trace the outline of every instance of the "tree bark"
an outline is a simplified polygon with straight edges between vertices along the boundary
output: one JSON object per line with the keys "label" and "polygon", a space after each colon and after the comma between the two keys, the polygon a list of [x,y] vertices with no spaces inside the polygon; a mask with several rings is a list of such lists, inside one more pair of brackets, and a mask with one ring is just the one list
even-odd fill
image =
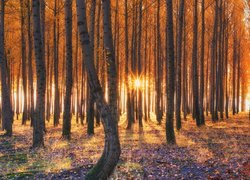
{"label": "tree bark", "polygon": [[90,88],[96,102],[97,108],[98,109],[104,126],[105,136],[105,146],[110,145],[108,149],[105,148],[101,158],[93,169],[87,174],[86,179],[106,179],[110,176],[119,160],[120,154],[121,153],[118,132],[117,125],[117,121],[116,117],[112,113],[111,106],[105,101],[103,92],[95,69],[94,60],[91,53],[91,49],[86,19],[86,4],[85,0],[77,0],[76,6],[77,6],[78,25],[81,43],[84,52],[85,58],[86,67],[88,76],[89,76],[88,81]]}
{"label": "tree bark", "polygon": [[175,144],[176,142],[175,138],[173,121],[174,111],[174,99],[175,79],[175,73],[174,66],[175,68],[174,46],[173,19],[173,9],[172,0],[168,0],[166,1],[167,5],[167,46],[168,50],[167,65],[167,105],[166,124],[166,131],[167,143],[170,144]]}
{"label": "tree bark", "polygon": [[205,49],[205,0],[202,0],[202,24],[201,41],[201,49],[200,66],[200,123],[201,125],[205,125],[204,108],[204,65],[205,57],[204,59]]}
{"label": "tree bark", "polygon": [[4,25],[4,20],[5,6],[5,2],[6,1],[2,0],[0,2],[0,58],[1,78],[1,84],[2,92],[1,90],[2,96],[2,114],[3,128],[6,132],[5,135],[8,136],[12,136],[12,131],[13,115],[11,102],[10,95],[10,89],[9,85],[7,81],[7,68],[6,70],[7,64],[7,59],[5,58],[5,54],[4,35],[4,30],[5,32]]}
{"label": "tree bark", "polygon": [[181,88],[182,84],[181,82],[182,72],[181,74],[182,68],[182,48],[183,30],[183,26],[184,8],[185,2],[184,0],[180,0],[180,5],[178,19],[178,26],[177,47],[177,71],[176,76],[177,74],[176,81],[177,79],[176,90],[176,126],[177,130],[180,130],[181,128],[181,95],[182,97]]}
{"label": "tree bark", "polygon": [[45,62],[43,61],[43,57],[42,52],[43,54],[42,45],[41,27],[40,18],[40,1],[38,0],[33,0],[33,26],[34,26],[33,30],[34,36],[35,56],[36,63],[37,81],[37,93],[35,115],[34,119],[33,132],[33,147],[39,147],[44,146],[43,130],[45,103],[45,97],[46,79],[46,75]]}
{"label": "tree bark", "polygon": [[24,2],[23,0],[20,0],[20,5],[21,23],[21,48],[22,66],[22,78],[23,96],[24,98],[22,122],[22,125],[26,124],[27,118],[28,120],[27,105],[27,81],[26,64],[26,47],[25,30],[25,23]]}
{"label": "tree bark", "polygon": [[64,105],[63,124],[63,132],[62,134],[64,138],[69,139],[70,139],[71,131],[71,107],[72,87],[73,83],[72,70],[72,1],[70,0],[66,0],[65,3],[65,20],[66,32],[65,30],[66,36],[66,92],[64,101]]}
{"label": "tree bark", "polygon": [[194,117],[196,120],[196,125],[199,126],[201,125],[200,119],[200,115],[199,98],[199,87],[198,70],[197,66],[198,50],[198,0],[194,0],[194,8],[193,21],[194,19],[193,28],[193,41],[192,60],[192,76],[193,84],[192,82],[193,88],[193,105],[194,105],[193,109],[194,113]]}
{"label": "tree bark", "polygon": [[58,81],[58,46],[57,31],[59,31],[59,29],[57,29],[57,24],[56,26],[57,21],[58,17],[57,19],[58,14],[57,11],[57,4],[58,4],[57,0],[55,0],[54,3],[54,15],[53,30],[53,34],[54,54],[54,83],[55,89],[54,108],[54,126],[57,126],[59,124],[60,112],[60,95]]}

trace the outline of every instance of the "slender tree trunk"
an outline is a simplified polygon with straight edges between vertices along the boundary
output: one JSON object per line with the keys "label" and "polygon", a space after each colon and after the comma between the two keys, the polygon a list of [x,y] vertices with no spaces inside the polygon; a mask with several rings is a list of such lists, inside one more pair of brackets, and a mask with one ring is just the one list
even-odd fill
{"label": "slender tree trunk", "polygon": [[58,45],[57,40],[58,42],[57,35],[57,31],[59,31],[59,29],[57,27],[57,15],[58,17],[57,8],[58,10],[57,5],[58,4],[57,0],[55,0],[54,3],[54,15],[53,30],[53,34],[54,54],[54,86],[55,90],[54,107],[54,126],[57,126],[59,124],[60,114],[60,95],[58,81]]}
{"label": "slender tree trunk", "polygon": [[28,65],[29,63],[28,67],[29,81],[30,99],[30,110],[31,126],[33,125],[34,117],[34,93],[33,80],[33,76],[32,59],[32,39],[31,22],[31,14],[30,1],[28,0],[27,6],[28,10]]}
{"label": "slender tree trunk", "polygon": [[193,43],[192,62],[192,70],[193,88],[193,102],[194,106],[193,109],[195,113],[196,125],[199,126],[201,125],[200,119],[200,115],[199,96],[199,88],[198,69],[197,65],[198,51],[198,0],[194,0],[194,12],[193,16],[194,20],[193,31]]}
{"label": "slender tree trunk", "polygon": [[45,62],[43,61],[42,40],[41,32],[40,13],[40,1],[38,0],[33,0],[33,23],[34,27],[33,31],[34,35],[35,57],[36,62],[37,80],[37,90],[36,107],[34,120],[33,129],[33,147],[39,147],[44,146],[43,133],[44,113],[43,115],[45,108],[45,97],[46,79],[46,75]]}
{"label": "slender tree trunk", "polygon": [[236,112],[236,96],[235,98],[236,94],[236,69],[237,53],[237,43],[238,45],[237,41],[236,32],[234,32],[234,36],[233,49],[233,69],[232,67],[233,71],[232,90],[233,94],[232,105],[232,110],[234,116]]}
{"label": "slender tree trunk", "polygon": [[201,41],[201,49],[200,66],[200,125],[205,125],[204,108],[204,65],[205,57],[204,59],[205,49],[205,0],[202,0],[202,24]]}
{"label": "slender tree trunk", "polygon": [[[40,0],[40,13],[41,33],[42,50],[42,57],[44,64],[45,62],[45,0]],[[44,132],[46,132],[45,121],[45,105],[44,108],[42,113],[43,119],[42,117],[43,121],[43,128]],[[45,96],[43,100],[44,101],[44,105],[45,103]],[[45,92],[46,90],[46,84],[45,86]],[[46,67],[45,65],[45,69],[46,71]],[[45,75],[46,77],[46,74]]]}
{"label": "slender tree trunk", "polygon": [[173,9],[172,0],[168,0],[166,1],[167,5],[167,45],[168,49],[167,66],[167,105],[166,124],[166,131],[167,143],[171,144],[175,144],[176,142],[175,138],[173,121],[174,113],[174,99],[175,79],[175,72],[174,68],[175,64],[174,50],[174,46],[173,19]]}
{"label": "slender tree trunk", "polygon": [[[142,34],[142,18],[143,20],[142,13],[142,0],[140,0],[139,5],[139,24],[138,41],[138,77],[141,77],[142,71],[141,54],[141,50],[142,42],[141,44]],[[142,118],[142,90],[141,88],[143,87],[139,87],[138,98],[138,115],[139,127],[143,127]]]}
{"label": "slender tree trunk", "polygon": [[241,73],[241,47],[240,43],[241,43],[239,39],[239,43],[237,49],[238,52],[237,53],[238,57],[237,55],[237,110],[236,108],[237,115],[240,111],[240,89]]}
{"label": "slender tree trunk", "polygon": [[125,79],[127,91],[127,95],[126,93],[127,99],[126,105],[127,113],[127,120],[128,122],[127,129],[131,129],[132,124],[131,109],[131,100],[130,96],[129,79],[128,80],[129,72],[129,44],[128,23],[128,0],[125,0],[125,4],[124,2],[125,8],[125,26],[125,59]]}
{"label": "slender tree trunk", "polygon": [[[87,96],[88,94],[87,103],[87,120],[88,126],[87,131],[88,135],[93,135],[94,133],[94,100],[90,89],[87,87],[88,88],[87,91],[88,91]],[[94,59],[95,45],[95,16],[96,4],[96,0],[92,0],[91,3],[91,8],[90,12],[91,16],[90,27],[90,38],[91,50],[92,56]]]}
{"label": "slender tree trunk", "polygon": [[111,106],[112,114],[117,121],[118,123],[117,98],[117,74],[115,60],[113,44],[112,36],[111,23],[111,17],[110,4],[110,0],[102,0],[103,15],[103,19],[104,29],[103,28],[104,34],[104,45],[106,53],[106,58],[108,66],[108,80],[109,98],[108,98],[110,106]]}
{"label": "slender tree trunk", "polygon": [[26,48],[25,31],[25,23],[24,2],[23,0],[20,0],[21,25],[21,40],[22,48],[21,52],[22,62],[22,78],[23,96],[24,98],[22,122],[23,125],[26,124],[26,120],[28,119],[27,104],[27,81],[26,64]]}
{"label": "slender tree trunk", "polygon": [[160,25],[160,10],[161,12],[160,6],[161,8],[160,0],[158,0],[157,3],[157,22],[156,29],[157,37],[156,44],[157,42],[156,48],[157,46],[156,53],[156,89],[156,115],[157,121],[160,125],[161,123],[163,114],[161,105],[162,97],[161,87],[162,85],[162,78],[161,80],[162,75],[161,58],[160,49],[161,51],[161,42]]}
{"label": "slender tree trunk", "polygon": [[215,121],[216,119],[215,114],[214,103],[214,99],[215,95],[214,91],[215,85],[214,87],[215,75],[215,64],[217,57],[216,59],[217,43],[217,33],[218,17],[218,0],[216,0],[216,3],[214,13],[214,24],[213,35],[211,49],[211,53],[212,55],[211,60],[210,75],[211,73],[210,80],[210,111],[212,115],[212,121]]}
{"label": "slender tree trunk", "polygon": [[65,13],[66,39],[66,92],[64,100],[64,105],[63,124],[63,130],[62,134],[64,138],[69,139],[70,139],[71,131],[71,108],[72,88],[73,83],[72,70],[72,1],[70,0],[66,0],[65,3]]}
{"label": "slender tree trunk", "polygon": [[180,5],[178,19],[178,28],[177,45],[177,71],[176,76],[177,74],[176,81],[177,79],[176,92],[176,126],[177,130],[180,130],[181,128],[181,95],[182,97],[181,88],[182,84],[181,82],[182,72],[181,74],[182,69],[181,64],[182,66],[182,48],[183,30],[183,26],[184,8],[185,2],[186,1],[182,0],[180,1]]}
{"label": "slender tree trunk", "polygon": [[10,136],[12,136],[12,131],[13,115],[11,102],[10,95],[10,89],[9,85],[7,81],[7,68],[6,70],[7,64],[7,60],[5,57],[4,33],[5,29],[4,28],[4,20],[5,6],[5,2],[6,1],[2,0],[0,2],[0,59],[1,77],[1,81],[2,105],[2,113],[3,129],[7,131],[6,132],[5,135]]}

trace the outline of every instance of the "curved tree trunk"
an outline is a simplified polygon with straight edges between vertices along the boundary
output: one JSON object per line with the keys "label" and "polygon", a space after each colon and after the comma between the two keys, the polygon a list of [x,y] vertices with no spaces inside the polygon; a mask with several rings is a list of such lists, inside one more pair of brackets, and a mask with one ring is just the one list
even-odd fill
{"label": "curved tree trunk", "polygon": [[120,153],[120,146],[118,134],[117,123],[117,119],[113,115],[111,109],[113,107],[108,105],[104,98],[103,90],[102,90],[95,68],[94,61],[93,57],[91,53],[91,49],[88,31],[86,17],[86,4],[85,0],[77,0],[76,6],[77,6],[78,25],[80,37],[81,44],[84,52],[85,58],[86,67],[88,76],[88,81],[91,92],[96,102],[97,108],[98,109],[104,126],[105,136],[105,147],[108,143],[108,149],[105,148],[102,156],[94,168],[87,175],[86,179],[107,179],[113,171],[119,159]]}

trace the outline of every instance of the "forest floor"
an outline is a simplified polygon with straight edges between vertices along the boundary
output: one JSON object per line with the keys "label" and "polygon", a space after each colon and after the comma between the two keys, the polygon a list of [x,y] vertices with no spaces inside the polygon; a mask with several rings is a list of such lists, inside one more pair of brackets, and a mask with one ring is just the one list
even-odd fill
{"label": "forest floor", "polygon": [[[112,179],[218,179],[250,179],[250,121],[247,114],[240,114],[231,119],[214,123],[208,118],[205,127],[197,128],[194,121],[189,118],[187,121],[183,121],[183,127],[181,131],[176,133],[177,145],[171,146],[166,144],[164,125],[160,126],[154,121],[150,121],[144,124],[143,129],[139,129],[136,124],[131,131],[126,131],[126,122],[121,120],[119,127],[120,137],[122,152],[119,163],[111,178]],[[0,137],[0,179],[15,179],[19,178],[36,179],[83,179],[88,170],[92,167],[101,155],[103,148],[103,141],[104,135],[102,127],[96,127],[94,136],[86,136],[86,126],[79,126],[72,121],[72,140],[68,141],[61,139],[61,126],[54,128],[51,123],[47,123],[47,133],[45,137],[45,149],[35,150],[30,149],[32,142],[32,129],[29,125],[21,126],[21,121],[15,121],[14,126],[14,134],[12,138]]]}

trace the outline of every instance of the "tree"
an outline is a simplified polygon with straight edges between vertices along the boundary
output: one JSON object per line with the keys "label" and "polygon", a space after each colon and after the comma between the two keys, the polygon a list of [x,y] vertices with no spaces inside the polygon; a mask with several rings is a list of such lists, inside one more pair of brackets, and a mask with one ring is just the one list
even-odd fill
{"label": "tree", "polygon": [[[90,88],[95,100],[100,115],[102,119],[102,122],[104,126],[105,136],[105,147],[102,156],[98,162],[91,171],[87,174],[86,179],[106,179],[112,172],[114,168],[118,162],[120,154],[120,146],[118,134],[117,123],[116,125],[117,119],[113,115],[111,110],[111,106],[105,101],[103,92],[95,69],[93,55],[92,57],[91,50],[90,41],[88,31],[86,17],[86,4],[85,0],[77,0],[76,4],[77,8],[78,26],[82,48],[84,52],[85,57],[85,61],[88,77],[89,75],[88,82]],[[111,10],[108,7],[107,10]],[[108,149],[107,147],[108,144]]]}
{"label": "tree", "polygon": [[44,146],[43,129],[44,118],[45,104],[45,97],[46,79],[46,75],[45,62],[43,61],[43,57],[42,52],[43,54],[42,45],[41,27],[40,18],[40,1],[38,0],[33,0],[33,26],[34,42],[35,52],[36,70],[37,78],[36,105],[33,128],[33,147],[39,147]]}
{"label": "tree", "polygon": [[33,125],[34,106],[34,95],[33,80],[33,76],[32,59],[32,42],[32,38],[31,21],[31,13],[30,0],[28,0],[27,4],[28,14],[28,72],[29,90],[29,98],[30,110],[29,110],[31,121],[31,125]]}
{"label": "tree", "polygon": [[200,124],[203,125],[205,124],[204,109],[204,63],[205,57],[204,59],[205,49],[205,0],[202,0],[202,22],[201,43],[201,47],[200,64]]}
{"label": "tree", "polygon": [[25,30],[25,16],[24,1],[22,0],[20,0],[20,5],[21,23],[21,40],[22,48],[21,52],[22,62],[22,81],[23,89],[24,101],[23,110],[22,123],[23,125],[26,124],[26,121],[28,117],[27,108],[27,81],[26,64],[26,47]]}
{"label": "tree", "polygon": [[[142,14],[142,7],[143,5],[142,0],[140,0],[139,5],[139,24],[138,41],[138,77],[141,77],[142,73],[142,68],[141,55],[141,51],[142,41],[141,43],[142,35],[142,19],[143,21]],[[143,89],[139,88],[138,106],[138,116],[139,126],[141,127],[143,126],[142,119],[142,90]]]}
{"label": "tree", "polygon": [[183,30],[183,25],[184,9],[185,1],[183,0],[181,0],[180,3],[178,22],[178,26],[177,47],[177,71],[176,76],[177,74],[176,81],[177,79],[176,92],[176,126],[177,130],[180,130],[181,128],[181,87],[182,83],[181,82],[182,60],[182,48]]}
{"label": "tree", "polygon": [[7,60],[5,56],[5,47],[4,42],[5,44],[4,35],[5,30],[4,21],[5,6],[5,2],[6,1],[2,0],[0,2],[0,56],[1,80],[1,84],[2,92],[1,90],[2,96],[2,109],[1,114],[2,112],[2,117],[3,129],[6,130],[5,136],[12,136],[12,131],[13,115],[11,102],[10,95],[10,84],[8,84],[7,77]]}
{"label": "tree", "polygon": [[107,68],[108,78],[108,101],[110,105],[112,113],[112,114],[118,123],[118,118],[117,99],[117,77],[116,64],[115,60],[112,34],[111,23],[111,15],[110,4],[110,0],[102,0],[103,23],[104,41],[104,45],[107,63],[108,64]]}
{"label": "tree", "polygon": [[173,121],[174,111],[174,99],[175,79],[175,72],[174,67],[175,67],[174,63],[175,59],[174,54],[174,49],[173,20],[173,9],[172,0],[168,0],[166,1],[167,5],[167,44],[168,50],[167,48],[168,53],[167,62],[167,105],[166,124],[166,131],[167,143],[170,144],[175,144],[176,142],[175,138]]}
{"label": "tree", "polygon": [[54,80],[55,90],[54,107],[54,126],[57,126],[59,124],[60,112],[60,106],[59,97],[60,91],[59,93],[58,76],[58,46],[57,31],[59,31],[59,29],[57,29],[57,14],[58,16],[57,10],[58,12],[57,7],[58,1],[56,0],[54,2],[54,14],[53,31],[53,35],[54,53]]}
{"label": "tree", "polygon": [[200,115],[199,98],[199,90],[198,86],[199,82],[198,77],[197,63],[198,53],[198,0],[194,0],[194,12],[193,16],[194,20],[193,25],[193,41],[192,60],[192,73],[193,97],[193,102],[194,106],[193,109],[196,121],[196,125],[199,126],[201,125],[200,119]]}
{"label": "tree", "polygon": [[67,139],[70,139],[71,123],[71,104],[72,86],[73,82],[72,71],[72,1],[70,0],[66,0],[65,3],[65,12],[66,40],[66,93],[64,101],[64,105],[63,124],[63,137]]}
{"label": "tree", "polygon": [[127,129],[131,129],[132,124],[131,109],[131,100],[130,96],[129,79],[128,80],[129,72],[129,35],[128,30],[129,32],[128,23],[128,2],[129,1],[125,0],[124,4],[125,18],[125,79],[127,91],[127,100],[126,104],[127,118],[128,124]]}
{"label": "tree", "polygon": [[[89,88],[88,86],[87,93],[87,120],[88,126],[87,131],[88,135],[93,135],[94,133],[94,100]],[[90,9],[91,17],[92,17],[90,21],[90,34],[91,52],[93,57],[94,57],[95,39],[95,20],[96,0],[92,0],[91,3],[91,11]]]}

